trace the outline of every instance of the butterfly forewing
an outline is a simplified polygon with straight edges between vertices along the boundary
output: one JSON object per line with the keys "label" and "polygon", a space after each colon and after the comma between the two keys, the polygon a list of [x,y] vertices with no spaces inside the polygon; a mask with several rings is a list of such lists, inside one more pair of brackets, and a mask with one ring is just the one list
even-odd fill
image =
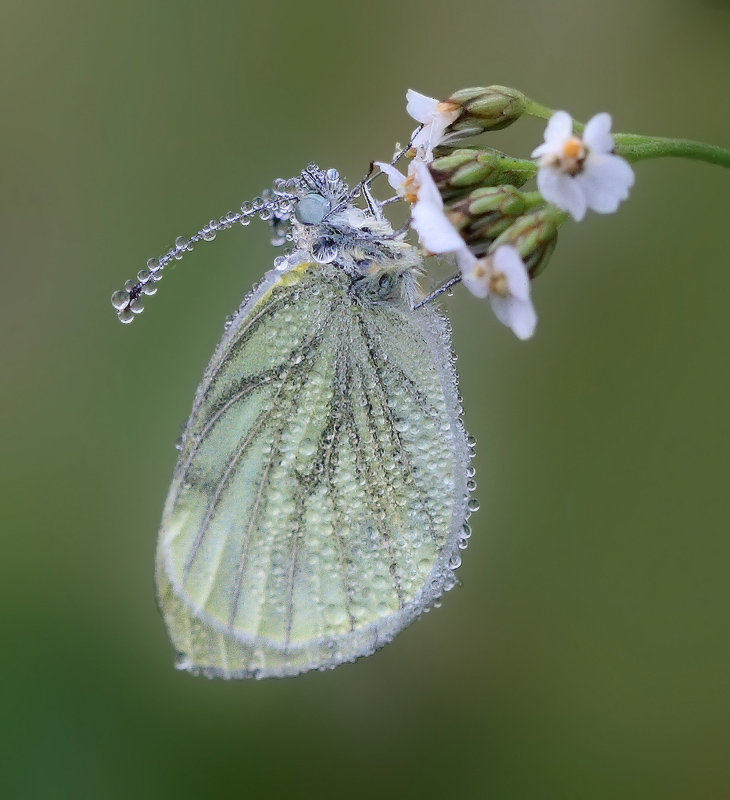
{"label": "butterfly forewing", "polygon": [[337,664],[374,651],[435,601],[454,582],[449,563],[466,516],[468,449],[460,418],[447,323],[430,307],[412,311],[402,298],[380,301],[359,295],[350,278],[339,265],[304,263],[282,275],[268,276],[242,307],[220,344],[199,388],[163,517],[158,554],[158,589],[163,612],[184,668],[224,677],[286,675]]}

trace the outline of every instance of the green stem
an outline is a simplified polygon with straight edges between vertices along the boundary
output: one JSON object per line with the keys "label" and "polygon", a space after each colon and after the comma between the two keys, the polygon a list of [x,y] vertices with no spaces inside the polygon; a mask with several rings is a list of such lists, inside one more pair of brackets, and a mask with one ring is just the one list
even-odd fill
{"label": "green stem", "polygon": [[[525,113],[542,119],[549,120],[550,118],[555,112],[554,110],[535,101],[530,99],[527,102]],[[574,121],[574,125],[577,127],[581,124]]]}
{"label": "green stem", "polygon": [[[614,137],[616,153],[631,162],[660,157],[677,157],[703,161],[725,167],[730,169],[730,150],[696,141],[630,134],[615,133]],[[525,111],[530,115],[547,120],[554,114],[554,110],[529,99]],[[574,120],[574,127],[577,133],[584,131],[584,124]]]}
{"label": "green stem", "polygon": [[725,167],[730,169],[730,151],[720,147],[699,142],[687,140],[629,134],[614,134],[615,152],[629,161],[637,161],[650,158],[665,157],[677,157],[703,161]]}

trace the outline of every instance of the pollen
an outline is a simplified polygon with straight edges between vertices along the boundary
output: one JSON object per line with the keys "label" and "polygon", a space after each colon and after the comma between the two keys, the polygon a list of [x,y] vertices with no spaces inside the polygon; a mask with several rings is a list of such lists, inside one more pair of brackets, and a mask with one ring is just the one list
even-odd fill
{"label": "pollen", "polygon": [[414,176],[410,175],[406,179],[404,185],[404,197],[409,203],[414,204],[418,201],[418,192],[420,187],[419,183]]}
{"label": "pollen", "polygon": [[565,158],[578,159],[584,155],[585,149],[583,142],[579,139],[574,137],[567,140],[564,146],[564,154]]}
{"label": "pollen", "polygon": [[508,297],[510,293],[508,281],[506,275],[502,272],[494,271],[490,279],[490,291],[495,294],[501,297]]}
{"label": "pollen", "polygon": [[564,171],[572,175],[578,174],[582,170],[583,164],[587,154],[587,150],[582,140],[576,137],[571,137],[564,142],[561,163],[561,165]]}

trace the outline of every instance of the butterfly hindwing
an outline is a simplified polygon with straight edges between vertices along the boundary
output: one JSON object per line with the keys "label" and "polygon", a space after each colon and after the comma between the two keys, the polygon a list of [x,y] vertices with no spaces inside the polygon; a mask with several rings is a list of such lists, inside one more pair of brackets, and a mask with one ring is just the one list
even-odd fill
{"label": "butterfly hindwing", "polygon": [[383,302],[359,294],[348,274],[336,264],[302,263],[285,273],[270,273],[236,314],[204,375],[185,433],[160,532],[157,572],[159,601],[183,668],[224,677],[288,675],[350,661],[383,645],[455,582],[450,565],[466,515],[468,449],[462,425],[447,322],[430,306],[414,311],[399,297]]}

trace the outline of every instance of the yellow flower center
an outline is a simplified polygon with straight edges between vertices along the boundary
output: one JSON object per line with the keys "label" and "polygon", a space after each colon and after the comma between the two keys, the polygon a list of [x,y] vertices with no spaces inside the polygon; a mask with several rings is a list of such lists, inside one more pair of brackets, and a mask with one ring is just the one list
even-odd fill
{"label": "yellow flower center", "polygon": [[482,280],[488,276],[488,270],[483,260],[479,260],[475,265],[473,270],[473,274],[477,279]]}
{"label": "yellow flower center", "polygon": [[489,288],[492,293],[505,298],[510,295],[508,282],[504,273],[496,271],[491,274]]}
{"label": "yellow flower center", "polygon": [[564,171],[571,175],[575,175],[582,171],[583,164],[587,154],[587,149],[581,139],[576,137],[571,137],[564,143],[561,161],[561,166]]}
{"label": "yellow flower center", "polygon": [[414,204],[418,201],[418,192],[420,188],[420,184],[415,175],[409,175],[406,179],[404,185],[404,197],[409,203]]}

